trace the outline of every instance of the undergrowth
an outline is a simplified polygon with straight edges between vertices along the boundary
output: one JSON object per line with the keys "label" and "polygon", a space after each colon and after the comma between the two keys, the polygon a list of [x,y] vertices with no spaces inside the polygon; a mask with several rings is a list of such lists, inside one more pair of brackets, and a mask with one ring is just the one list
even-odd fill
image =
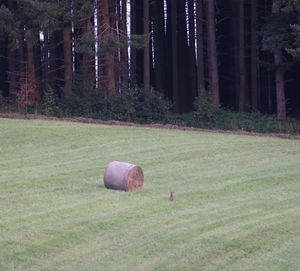
{"label": "undergrowth", "polygon": [[[160,123],[209,129],[257,132],[262,133],[277,133],[300,134],[300,120],[295,118],[289,118],[285,121],[278,121],[275,115],[265,115],[257,113],[245,113],[237,112],[224,108],[214,108],[209,96],[205,94],[201,94],[194,102],[194,109],[192,113],[178,114],[173,113],[171,102],[163,98],[161,94],[153,90],[145,90],[141,88],[128,89],[111,97],[105,97],[97,92],[93,91],[75,91],[67,97],[60,97],[50,88],[45,90],[41,108],[37,112],[48,116],[63,117],[84,117],[105,120],[114,120],[138,123]],[[7,99],[0,95],[0,108],[1,112],[7,112],[14,107],[9,107]],[[12,111],[16,112],[16,108]]]}

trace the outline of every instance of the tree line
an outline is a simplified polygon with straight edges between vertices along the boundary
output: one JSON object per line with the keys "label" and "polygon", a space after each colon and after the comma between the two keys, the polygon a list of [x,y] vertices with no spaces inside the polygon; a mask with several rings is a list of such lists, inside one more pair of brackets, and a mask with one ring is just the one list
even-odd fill
{"label": "tree line", "polygon": [[155,89],[172,102],[176,113],[192,111],[195,98],[202,95],[209,95],[214,107],[224,107],[243,112],[277,113],[278,119],[285,120],[287,115],[300,116],[300,0],[294,0],[141,0],[40,0],[0,0],[0,90],[3,96],[8,97],[11,104],[16,104],[21,107],[39,107],[47,89],[51,88],[58,96],[67,99],[77,91],[91,91],[101,93],[103,97],[110,97],[121,92],[128,91],[136,86]]}

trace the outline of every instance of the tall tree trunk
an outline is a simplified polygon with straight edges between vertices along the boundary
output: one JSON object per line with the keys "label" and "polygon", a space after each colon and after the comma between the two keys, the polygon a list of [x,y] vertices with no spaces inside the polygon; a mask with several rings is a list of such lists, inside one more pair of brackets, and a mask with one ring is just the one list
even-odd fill
{"label": "tall tree trunk", "polygon": [[[150,87],[150,44],[151,43],[147,42],[144,49],[144,85],[145,89],[149,89]],[[148,35],[150,33],[149,24],[150,26],[149,17],[149,0],[144,0],[144,9],[143,7],[144,13],[144,35]]]}
{"label": "tall tree trunk", "polygon": [[257,71],[258,64],[257,66],[258,58],[257,50],[258,42],[257,34],[258,28],[257,15],[257,0],[252,0],[251,3],[251,93],[252,107],[252,111],[256,112],[259,111],[259,105],[258,80],[258,69]]}
{"label": "tall tree trunk", "polygon": [[247,108],[246,102],[247,100],[247,92],[246,73],[246,69],[245,48],[245,23],[244,8],[244,4],[245,6],[244,0],[239,0],[239,24],[238,22],[239,28],[239,79],[240,83],[239,88],[239,109],[241,112],[245,112]]}
{"label": "tall tree trunk", "polygon": [[203,29],[204,19],[203,4],[203,0],[196,0],[196,22],[197,42],[197,78],[198,90],[199,92],[204,90],[205,89],[204,70],[204,33]]}
{"label": "tall tree trunk", "polygon": [[72,50],[72,46],[71,27],[69,26],[64,26],[63,31],[64,51],[64,87],[65,95],[67,96],[71,94],[72,90],[72,79],[73,75]]}
{"label": "tall tree trunk", "polygon": [[232,88],[230,95],[232,107],[233,108],[237,110],[239,109],[239,91],[240,87],[239,64],[239,27],[238,22],[239,18],[239,0],[231,0],[231,26],[232,32],[231,30],[232,45],[233,45],[231,50],[232,60],[230,70],[231,68],[231,75],[233,79],[232,81],[231,79],[231,90]]}
{"label": "tall tree trunk", "polygon": [[180,79],[178,83],[179,87],[179,100],[180,98],[179,108],[180,112],[185,112],[189,111],[189,98],[191,95],[190,79],[189,77],[190,71],[189,58],[188,37],[187,33],[188,31],[187,27],[186,0],[177,0],[177,7],[178,17],[177,15],[178,36],[177,40],[178,46],[178,70],[180,77]]}
{"label": "tall tree trunk", "polygon": [[[117,33],[116,34],[118,35],[118,39],[121,39],[121,19],[122,21],[121,14],[121,2],[116,0],[115,1],[111,1],[110,8],[110,12],[111,14],[115,14],[115,18],[111,18],[111,24]],[[115,76],[116,88],[117,92],[120,92],[122,87],[121,82],[121,73],[122,69],[121,64],[121,49],[117,48],[115,54],[114,52],[115,62]]]}
{"label": "tall tree trunk", "polygon": [[191,110],[193,106],[193,102],[197,94],[197,84],[196,63],[196,58],[195,37],[195,13],[194,0],[188,0],[188,10],[189,30],[188,28],[189,34],[189,65],[190,69],[188,82],[189,80],[190,84],[190,88],[189,95],[187,102],[187,110]]}
{"label": "tall tree trunk", "polygon": [[26,48],[26,62],[27,70],[25,76],[26,83],[25,86],[25,92],[23,98],[25,98],[23,106],[27,107],[28,105],[33,106],[38,106],[40,102],[40,96],[37,79],[36,72],[34,48],[32,38],[28,37],[25,42]]}
{"label": "tall tree trunk", "polygon": [[[17,73],[18,73],[17,64],[17,50],[12,50],[8,44],[7,48],[8,62],[8,77],[9,91],[9,95],[10,99],[14,102],[16,100],[18,89],[18,81],[17,83],[18,78]],[[11,11],[16,11],[17,9],[17,2],[14,0],[10,0],[6,2],[8,7]],[[20,62],[24,59],[19,59]]]}
{"label": "tall tree trunk", "polygon": [[[280,120],[285,120],[286,118],[286,108],[285,91],[284,76],[283,63],[284,65],[283,56],[283,52],[282,48],[275,48],[274,51],[274,59],[276,68],[275,77],[276,90],[277,100],[277,118]],[[280,2],[277,0],[273,0],[272,7],[272,14],[276,14],[280,12]]]}
{"label": "tall tree trunk", "polygon": [[[144,51],[142,50],[137,50],[133,45],[130,49],[130,81],[131,87],[138,85],[140,86],[144,84]],[[143,9],[144,5],[143,1],[131,0],[130,5],[131,3],[131,35],[137,35],[144,34],[144,14]]]}
{"label": "tall tree trunk", "polygon": [[9,93],[11,85],[9,84],[8,86],[9,80],[9,74],[7,73],[9,66],[9,62],[11,62],[12,61],[8,61],[9,53],[8,55],[9,47],[8,45],[7,47],[8,41],[8,39],[6,38],[0,40],[0,85],[0,97],[1,99],[1,95],[7,96]]}
{"label": "tall tree trunk", "polygon": [[155,71],[156,89],[160,91],[166,95],[166,85],[165,83],[166,69],[165,65],[166,61],[166,47],[165,49],[166,43],[165,29],[164,12],[164,5],[163,1],[159,0],[155,0],[153,4],[154,5],[153,14],[153,25],[154,47],[154,51]]}
{"label": "tall tree trunk", "polygon": [[208,61],[209,65],[208,69],[209,75],[210,88],[212,96],[212,102],[215,108],[220,106],[219,81],[219,74],[218,70],[217,51],[216,36],[215,13],[215,0],[206,0],[207,14],[207,22],[208,44]]}
{"label": "tall tree trunk", "polygon": [[56,30],[53,36],[54,40],[54,48],[55,46],[54,52],[55,62],[54,60],[55,65],[54,67],[55,73],[54,71],[55,79],[54,77],[55,87],[57,89],[62,89],[64,86],[64,43],[63,38],[64,40],[63,33],[63,29]]}
{"label": "tall tree trunk", "polygon": [[[133,88],[136,84],[137,79],[136,78],[136,51],[135,49],[131,44],[130,49],[130,87]],[[130,34],[133,35],[137,33],[136,17],[137,11],[136,0],[130,0]]]}
{"label": "tall tree trunk", "polygon": [[[115,72],[114,70],[115,62],[113,53],[105,53],[104,60],[104,74],[106,81],[105,88],[105,92],[106,96],[111,96],[115,94],[116,92]],[[99,22],[102,28],[100,31],[102,31],[100,34],[104,40],[105,39],[110,36],[108,35],[113,35],[111,28],[110,16],[109,7],[109,0],[104,0],[100,2],[100,8],[99,12],[101,12],[101,21]]]}
{"label": "tall tree trunk", "polygon": [[12,101],[15,101],[17,95],[18,89],[17,90],[18,85],[17,80],[17,74],[18,72],[16,62],[17,61],[16,56],[16,50],[11,50],[10,46],[8,46],[8,74],[9,92],[9,96]]}
{"label": "tall tree trunk", "polygon": [[[121,49],[120,55],[121,61],[121,83],[123,87],[128,88],[129,84],[129,76],[128,57],[128,50],[127,45],[126,47]],[[128,34],[127,27],[127,0],[122,0],[121,12],[121,16],[120,25],[121,35],[122,35],[127,39]]]}
{"label": "tall tree trunk", "polygon": [[172,87],[173,81],[172,73],[173,71],[172,54],[173,54],[172,33],[172,27],[171,20],[172,16],[171,9],[171,1],[167,0],[166,3],[166,48],[165,55],[166,53],[165,70],[165,74],[166,76],[165,81],[166,89],[165,94],[168,99],[173,100],[173,85]]}
{"label": "tall tree trunk", "polygon": [[48,57],[48,62],[49,66],[47,68],[48,85],[53,88],[55,88],[55,81],[56,65],[55,61],[56,57],[55,43],[54,34],[52,33],[48,33],[47,38],[47,48],[49,56]]}
{"label": "tall tree trunk", "polygon": [[171,34],[172,54],[172,83],[173,91],[172,95],[174,106],[174,111],[178,113],[180,109],[179,106],[179,97],[178,76],[178,56],[177,35],[177,1],[171,0],[169,0],[170,7],[171,25]]}

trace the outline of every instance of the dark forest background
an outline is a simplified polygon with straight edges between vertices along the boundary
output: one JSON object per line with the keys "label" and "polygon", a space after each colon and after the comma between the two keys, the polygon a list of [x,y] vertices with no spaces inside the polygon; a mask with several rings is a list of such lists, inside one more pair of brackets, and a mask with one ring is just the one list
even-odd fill
{"label": "dark forest background", "polygon": [[[178,114],[191,112],[200,108],[208,119],[213,109],[224,108],[239,112],[252,112],[256,114],[276,114],[278,120],[284,120],[288,117],[300,118],[300,0],[158,0],[96,0],[92,1],[74,0],[50,1],[22,0],[0,0],[0,93],[1,99],[11,110],[24,111],[30,110],[61,111],[87,116],[90,111],[109,111],[124,105],[130,108],[130,103],[139,103],[139,107],[134,107],[135,111],[167,106],[164,102],[165,98],[172,103],[171,112]],[[157,111],[164,113],[164,109],[158,108]],[[120,109],[119,114],[124,115]]]}

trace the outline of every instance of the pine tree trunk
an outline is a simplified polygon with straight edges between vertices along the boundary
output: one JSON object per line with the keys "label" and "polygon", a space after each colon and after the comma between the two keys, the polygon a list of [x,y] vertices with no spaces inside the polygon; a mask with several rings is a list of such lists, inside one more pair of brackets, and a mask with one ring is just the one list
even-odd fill
{"label": "pine tree trunk", "polygon": [[[138,86],[140,86],[144,84],[144,51],[142,50],[137,50],[136,48],[132,47],[131,46],[130,53],[130,81],[131,87]],[[144,14],[143,9],[144,5],[143,1],[131,0],[130,5],[131,3],[131,34],[133,35],[137,35],[144,34]]]}
{"label": "pine tree trunk", "polygon": [[195,37],[195,15],[194,0],[188,0],[188,7],[189,29],[189,46],[188,51],[189,49],[189,65],[190,69],[188,82],[189,80],[190,84],[190,88],[189,95],[187,102],[187,110],[189,111],[193,106],[193,102],[197,94],[197,84],[196,63],[196,58]]}
{"label": "pine tree trunk", "polygon": [[172,0],[169,0],[170,6],[171,26],[171,34],[172,54],[172,91],[173,91],[172,95],[174,106],[174,111],[178,113],[180,108],[179,107],[179,97],[178,76],[178,56],[177,35],[177,5],[176,1]]}
{"label": "pine tree trunk", "polygon": [[[133,88],[136,84],[136,50],[135,50],[132,45],[130,48],[130,88]],[[130,34],[132,35],[137,33],[136,18],[137,11],[136,0],[130,0]]]}
{"label": "pine tree trunk", "polygon": [[197,42],[197,76],[198,92],[204,91],[205,87],[204,74],[204,34],[203,27],[204,21],[203,4],[203,0],[196,0],[196,22]]}
{"label": "pine tree trunk", "polygon": [[211,92],[212,96],[212,100],[214,107],[219,107],[220,105],[219,90],[219,74],[218,70],[217,51],[216,36],[215,13],[215,0],[206,0],[207,12],[207,21],[208,43],[208,67],[210,87]]}
{"label": "pine tree trunk", "polygon": [[231,27],[232,39],[231,41],[233,45],[232,48],[231,52],[232,56],[231,75],[233,79],[233,80],[230,81],[232,82],[231,89],[232,89],[230,94],[232,107],[233,108],[237,110],[239,109],[239,91],[240,87],[239,64],[239,27],[238,22],[239,18],[239,6],[238,1],[240,0],[231,0],[231,10],[232,14],[231,19]]}
{"label": "pine tree trunk", "polygon": [[55,79],[54,77],[55,87],[56,89],[60,89],[64,87],[64,71],[63,73],[64,67],[64,45],[63,38],[64,40],[63,33],[63,29],[58,29],[60,30],[55,31],[54,36],[53,34],[54,44],[53,46],[55,47],[54,51],[55,51],[54,55],[53,55],[55,59],[54,62],[55,66],[54,67],[54,73]]}
{"label": "pine tree trunk", "polygon": [[257,24],[258,24],[257,19],[257,0],[252,0],[251,5],[251,93],[252,107],[252,111],[256,112],[259,111],[259,105],[258,107],[259,102],[258,83],[258,69],[257,71],[258,63],[257,65],[258,59],[257,49],[258,43],[257,33],[258,29]]}
{"label": "pine tree trunk", "polygon": [[35,60],[34,48],[33,43],[31,38],[27,38],[25,43],[26,45],[26,60],[27,72],[25,76],[26,76],[26,81],[27,96],[29,93],[30,97],[29,100],[26,101],[25,106],[29,105],[34,106],[38,106],[40,102],[40,94],[38,88],[38,84],[36,75]]}
{"label": "pine tree trunk", "polygon": [[[18,89],[17,74],[18,73],[17,66],[17,51],[10,48],[9,43],[7,47],[8,61],[8,76],[9,92],[9,96],[11,100],[11,101],[15,101],[17,96]],[[11,0],[7,1],[8,8],[12,11],[16,11],[17,7],[17,4],[15,0]],[[21,59],[18,60],[21,61]]]}
{"label": "pine tree trunk", "polygon": [[154,4],[153,21],[154,48],[155,71],[156,89],[161,92],[166,94],[166,85],[165,81],[166,71],[165,63],[166,59],[166,54],[165,49],[166,39],[164,25],[165,24],[164,17],[164,8],[163,1],[159,0],[155,0],[153,4]]}
{"label": "pine tree trunk", "polygon": [[67,96],[71,94],[72,90],[72,79],[73,75],[72,58],[72,50],[71,29],[69,26],[65,26],[63,29],[64,49],[64,87],[65,95]]}
{"label": "pine tree trunk", "polygon": [[[150,87],[150,42],[147,42],[144,49],[144,85],[145,89],[149,89]],[[143,7],[144,13],[144,35],[148,35],[150,31],[149,26],[149,0],[144,0],[144,9]]]}
{"label": "pine tree trunk", "polygon": [[[108,96],[113,96],[116,92],[115,71],[115,67],[114,55],[111,53],[105,53],[104,60],[104,66],[105,88],[105,95]],[[99,22],[102,28],[102,33],[99,34],[104,38],[104,39],[113,34],[111,29],[111,25],[109,7],[109,0],[104,0],[100,2],[100,10],[97,12],[101,12],[101,21]]]}
{"label": "pine tree trunk", "polygon": [[239,111],[244,112],[246,111],[247,107],[246,103],[247,99],[247,89],[246,74],[246,70],[245,49],[245,23],[244,8],[244,4],[245,6],[244,0],[239,0],[239,24],[238,22],[239,28],[239,79],[240,83],[239,90]]}
{"label": "pine tree trunk", "polygon": [[[123,87],[128,88],[129,84],[129,76],[128,57],[128,50],[127,45],[126,47],[121,49],[120,55],[121,61],[121,83]],[[128,34],[127,27],[127,0],[122,0],[121,15],[120,25],[121,35],[124,35],[127,39]]]}
{"label": "pine tree trunk", "polygon": [[0,83],[0,101],[2,95],[7,96],[7,94],[9,94],[10,85],[8,85],[8,73],[7,73],[9,65],[8,58],[8,54],[9,46],[7,46],[8,42],[8,40],[7,38],[4,38],[0,39]]}
{"label": "pine tree trunk", "polygon": [[55,88],[55,73],[56,67],[55,63],[56,55],[55,44],[54,35],[49,33],[47,39],[47,48],[49,56],[48,57],[48,62],[49,66],[47,67],[47,71],[48,85],[53,88]]}
{"label": "pine tree trunk", "polygon": [[187,26],[187,22],[186,17],[187,19],[186,8],[186,0],[177,0],[177,7],[178,17],[177,15],[178,36],[177,40],[178,44],[178,71],[180,78],[178,82],[179,88],[179,107],[180,113],[189,111],[189,99],[191,95],[190,93],[191,91],[190,80],[189,76],[190,72],[189,57],[188,41],[188,37],[187,33],[188,31]]}
{"label": "pine tree trunk", "polygon": [[15,101],[17,94],[18,91],[17,86],[17,73],[16,56],[16,52],[15,50],[11,50],[8,45],[8,74],[9,92],[9,96],[12,101]]}
{"label": "pine tree trunk", "polygon": [[[283,50],[280,48],[276,48],[274,51],[274,58],[276,69],[275,76],[276,92],[277,100],[277,118],[280,120],[285,120],[286,118],[286,110],[285,89],[284,79],[283,62],[284,64],[283,57]],[[273,0],[272,7],[272,14],[276,14],[280,12],[280,4],[278,0]]]}

